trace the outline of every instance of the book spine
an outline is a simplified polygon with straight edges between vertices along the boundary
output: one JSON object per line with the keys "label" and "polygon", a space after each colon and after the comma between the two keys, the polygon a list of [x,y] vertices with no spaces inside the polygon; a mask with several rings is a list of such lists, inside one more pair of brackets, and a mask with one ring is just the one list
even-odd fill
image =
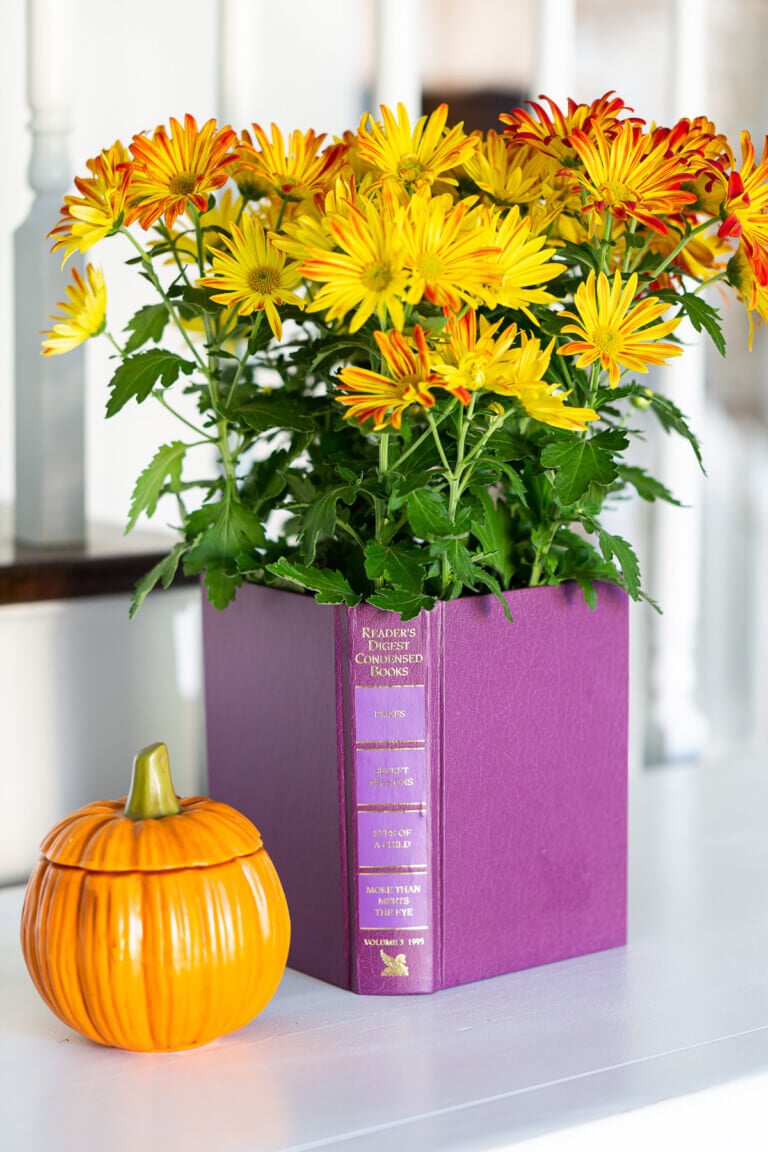
{"label": "book spine", "polygon": [[417,619],[403,623],[396,616],[365,605],[345,612],[346,632],[343,655],[346,666],[345,701],[349,862],[351,987],[363,994],[404,994],[434,991],[437,947],[435,927],[435,785],[432,768],[439,751],[439,732],[435,731],[433,691],[439,686],[432,659],[434,614],[422,613]]}

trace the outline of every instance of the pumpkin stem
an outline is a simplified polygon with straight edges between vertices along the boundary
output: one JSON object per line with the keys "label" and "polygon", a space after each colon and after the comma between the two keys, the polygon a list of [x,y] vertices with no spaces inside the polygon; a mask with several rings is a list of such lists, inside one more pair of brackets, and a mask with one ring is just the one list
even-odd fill
{"label": "pumpkin stem", "polygon": [[173,785],[167,748],[163,742],[157,742],[146,747],[135,755],[130,789],[123,814],[132,819],[151,819],[177,814],[181,811]]}

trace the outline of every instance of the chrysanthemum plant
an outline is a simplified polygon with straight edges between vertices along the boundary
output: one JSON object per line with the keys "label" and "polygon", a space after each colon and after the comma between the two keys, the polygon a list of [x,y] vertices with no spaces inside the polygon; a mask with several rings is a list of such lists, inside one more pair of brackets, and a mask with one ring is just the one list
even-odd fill
{"label": "chrysanthemum plant", "polygon": [[[179,568],[202,577],[212,603],[224,608],[245,580],[311,591],[324,603],[371,603],[408,619],[440,598],[575,580],[594,604],[596,579],[621,585],[635,599],[643,593],[632,545],[600,524],[601,510],[631,490],[646,500],[674,500],[669,490],[625,454],[635,436],[636,407],[649,407],[664,428],[700,448],[682,413],[662,392],[645,387],[643,374],[684,351],[674,332],[684,315],[724,352],[717,311],[701,291],[720,280],[761,320],[768,310],[768,159],[756,163],[751,140],[743,133],[740,167],[726,139],[703,117],[650,128],[611,93],[589,105],[534,103],[501,116],[500,132],[468,134],[448,123],[445,105],[411,127],[404,108],[364,116],[356,132],[330,143],[313,132],[236,131],[209,121],[200,130],[191,116],[100,152],[67,199],[52,237],[66,257],[118,236],[152,296],[118,336],[107,331],[105,278],[93,265],[77,275],[43,349],[52,355],[103,332],[118,362],[109,386],[108,417],[130,403],[159,405],[179,416],[180,438],[162,446],[136,482],[127,528],[170,493],[178,509],[179,543],[138,585],[134,610],[156,583],[169,584]],[[219,466],[201,480],[194,454],[213,445]],[[178,412],[179,391],[195,398]]]}

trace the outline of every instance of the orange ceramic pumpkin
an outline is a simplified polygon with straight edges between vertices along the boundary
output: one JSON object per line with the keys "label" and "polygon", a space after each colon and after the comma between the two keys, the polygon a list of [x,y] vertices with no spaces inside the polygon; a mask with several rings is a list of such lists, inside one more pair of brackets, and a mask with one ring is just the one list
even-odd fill
{"label": "orange ceramic pumpkin", "polygon": [[42,998],[65,1023],[99,1043],[140,1051],[176,1050],[200,1045],[244,1025],[265,1007],[278,987],[287,959],[291,926],[284,894],[274,867],[253,824],[231,807],[202,797],[177,800],[171,782],[165,745],[156,743],[138,754],[128,801],[101,801],[84,806],[54,827],[42,843],[42,855],[28,883],[22,915],[21,938],[26,965]]}

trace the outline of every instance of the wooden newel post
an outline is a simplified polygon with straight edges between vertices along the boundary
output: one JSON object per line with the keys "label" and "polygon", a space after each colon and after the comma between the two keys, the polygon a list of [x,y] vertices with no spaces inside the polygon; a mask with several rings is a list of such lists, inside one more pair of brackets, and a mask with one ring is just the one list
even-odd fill
{"label": "wooden newel post", "polygon": [[29,215],[14,236],[15,355],[15,532],[18,539],[29,544],[47,546],[82,543],[85,535],[84,351],[81,347],[57,358],[40,355],[40,332],[50,326],[48,316],[64,298],[74,256],[62,272],[59,254],[51,256],[47,233],[56,224],[63,197],[73,184],[68,150],[75,13],[73,0],[27,0],[28,94],[32,140],[29,181],[35,196]]}

